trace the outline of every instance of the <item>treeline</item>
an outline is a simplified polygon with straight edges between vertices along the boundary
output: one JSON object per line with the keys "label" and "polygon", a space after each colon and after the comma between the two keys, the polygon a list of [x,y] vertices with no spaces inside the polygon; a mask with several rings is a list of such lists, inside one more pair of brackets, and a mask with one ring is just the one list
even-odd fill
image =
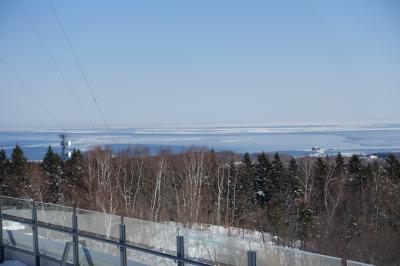
{"label": "treeline", "polygon": [[313,158],[292,158],[262,153],[257,155],[228,153],[218,153],[205,148],[194,147],[177,154],[162,148],[157,155],[151,155],[147,147],[129,148],[114,156],[109,149],[99,148],[83,153],[75,149],[71,157],[65,161],[49,147],[42,162],[28,162],[20,148],[16,146],[9,158],[4,151],[0,151],[0,171],[1,193],[8,196],[33,198],[40,201],[62,204],[155,221],[176,221],[191,226],[197,223],[205,223],[254,229],[274,235],[274,241],[278,244],[300,248],[304,250],[381,265],[400,265],[400,162],[394,155],[390,155],[384,160],[363,159],[356,155],[346,159],[339,153],[336,157]]}

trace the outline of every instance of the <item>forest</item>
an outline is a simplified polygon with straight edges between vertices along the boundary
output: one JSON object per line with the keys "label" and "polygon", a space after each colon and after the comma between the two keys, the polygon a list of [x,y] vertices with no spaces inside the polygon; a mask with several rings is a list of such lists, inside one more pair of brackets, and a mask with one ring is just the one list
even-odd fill
{"label": "forest", "polygon": [[66,205],[159,222],[178,222],[190,227],[199,223],[251,229],[274,235],[275,244],[299,248],[303,250],[380,265],[400,265],[400,160],[393,154],[384,159],[369,159],[358,156],[344,157],[339,153],[335,156],[294,158],[276,153],[240,154],[229,152],[217,152],[205,147],[192,147],[175,154],[166,148],[160,148],[157,154],[152,154],[146,146],[133,146],[115,154],[108,148],[96,148],[83,152],[74,149],[71,157],[64,161],[50,146],[41,162],[28,161],[18,144],[10,154],[0,150],[0,191],[2,195],[34,199],[40,201]]}

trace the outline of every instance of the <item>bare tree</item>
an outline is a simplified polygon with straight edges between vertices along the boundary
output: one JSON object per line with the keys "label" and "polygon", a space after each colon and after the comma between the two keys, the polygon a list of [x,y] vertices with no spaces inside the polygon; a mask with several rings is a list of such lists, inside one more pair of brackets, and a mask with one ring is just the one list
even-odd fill
{"label": "bare tree", "polygon": [[300,167],[301,176],[300,181],[302,188],[304,204],[310,202],[311,197],[313,190],[313,162],[307,159],[306,160],[302,160],[299,165]]}
{"label": "bare tree", "polygon": [[157,171],[155,176],[152,200],[151,207],[151,211],[152,219],[153,221],[157,221],[159,212],[161,205],[161,201],[162,197],[161,192],[161,188],[162,182],[165,177],[166,167],[166,160],[165,155],[163,152],[158,156],[157,165],[158,163]]}

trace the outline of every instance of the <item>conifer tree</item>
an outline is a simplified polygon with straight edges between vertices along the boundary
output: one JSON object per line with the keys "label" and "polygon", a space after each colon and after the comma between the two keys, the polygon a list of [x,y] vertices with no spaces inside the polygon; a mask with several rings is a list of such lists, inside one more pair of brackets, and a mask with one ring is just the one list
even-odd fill
{"label": "conifer tree", "polygon": [[275,154],[272,161],[271,168],[271,180],[272,198],[277,198],[281,197],[285,189],[284,171],[284,167],[282,162],[278,153],[275,153]]}
{"label": "conifer tree", "polygon": [[313,221],[313,213],[312,209],[303,202],[299,205],[298,218],[298,220],[297,235],[301,242],[301,249],[304,250],[305,248],[305,242],[309,239]]}
{"label": "conifer tree", "polygon": [[340,152],[339,152],[336,157],[335,160],[335,168],[336,174],[340,175],[344,173],[345,166],[344,161],[344,159]]}
{"label": "conifer tree", "polygon": [[349,174],[350,180],[350,184],[353,189],[353,191],[357,190],[358,188],[364,180],[365,179],[362,174],[363,169],[360,157],[358,155],[354,154],[350,159],[347,165],[347,167]]}
{"label": "conifer tree", "polygon": [[22,176],[26,173],[26,169],[27,165],[26,166],[27,160],[27,159],[24,154],[23,151],[18,144],[17,144],[15,148],[13,149],[11,157],[11,162],[10,169],[11,173],[15,175]]}
{"label": "conifer tree", "polygon": [[263,151],[258,157],[258,162],[256,166],[256,187],[255,189],[257,197],[258,202],[260,206],[260,207],[264,208],[266,203],[267,203],[270,198],[271,188],[271,164],[269,160],[269,159]]}
{"label": "conifer tree", "polygon": [[254,187],[256,182],[254,165],[248,153],[245,153],[243,157],[241,167],[240,165],[238,180],[237,188],[236,192],[239,206],[239,211],[243,217],[244,212],[249,213],[254,209],[255,201],[255,194]]}
{"label": "conifer tree", "polygon": [[360,173],[362,169],[362,166],[360,158],[358,155],[354,154],[350,159],[347,166],[349,171],[349,173]]}
{"label": "conifer tree", "polygon": [[74,204],[77,204],[78,194],[82,192],[85,189],[83,180],[85,175],[83,156],[79,149],[74,149],[72,153],[70,158],[66,161],[64,165],[63,186],[63,195],[68,198],[68,201]]}
{"label": "conifer tree", "polygon": [[17,143],[15,148],[13,149],[11,157],[9,170],[9,174],[5,182],[8,186],[8,195],[15,197],[22,196],[30,196],[31,192],[30,182],[29,180],[27,168],[27,159],[24,154],[23,151]]}
{"label": "conifer tree", "polygon": [[54,203],[62,203],[63,199],[62,187],[63,185],[63,178],[62,161],[59,155],[53,151],[50,145],[43,159],[42,163],[42,167],[47,185],[48,190],[44,198],[44,201]]}
{"label": "conifer tree", "polygon": [[315,170],[314,177],[315,187],[313,195],[314,203],[315,201],[315,206],[317,211],[324,207],[324,203],[325,185],[325,181],[328,169],[328,166],[324,159],[320,157],[319,156],[317,160],[315,163]]}
{"label": "conifer tree", "polygon": [[5,150],[1,149],[0,152],[0,193],[3,195],[7,195],[8,189],[8,187],[6,183],[5,183],[9,169],[9,161],[7,158],[7,156]]}
{"label": "conifer tree", "polygon": [[[285,219],[284,220],[286,208],[284,204],[286,192],[287,185],[284,174],[285,174],[285,169],[278,153],[275,153],[271,165],[271,187],[272,191],[271,199],[268,203],[267,208],[267,217],[271,224],[273,233],[279,235],[279,233],[283,228],[283,226],[287,225]],[[278,245],[279,243],[279,237],[278,238]]]}
{"label": "conifer tree", "polygon": [[293,158],[292,158],[289,163],[288,174],[288,190],[290,198],[293,199],[297,198],[301,196],[300,182],[299,178],[298,167],[296,160]]}
{"label": "conifer tree", "polygon": [[385,161],[386,162],[388,166],[386,169],[392,179],[396,179],[399,180],[400,178],[400,162],[396,157],[395,155],[391,154],[389,154]]}
{"label": "conifer tree", "polygon": [[266,214],[269,221],[272,227],[272,232],[278,237],[277,240],[277,244],[279,245],[280,238],[280,233],[284,226],[286,222],[284,218],[285,212],[285,207],[282,201],[278,199],[274,199],[269,202],[268,205]]}
{"label": "conifer tree", "polygon": [[316,164],[315,171],[315,179],[318,181],[323,180],[327,173],[327,165],[323,158],[319,157],[318,158],[315,164]]}

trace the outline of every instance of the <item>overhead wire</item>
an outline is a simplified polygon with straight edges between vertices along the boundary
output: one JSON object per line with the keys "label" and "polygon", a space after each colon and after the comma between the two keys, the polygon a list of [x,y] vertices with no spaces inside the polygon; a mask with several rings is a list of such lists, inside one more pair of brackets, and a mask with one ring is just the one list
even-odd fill
{"label": "overhead wire", "polygon": [[19,5],[24,16],[30,25],[32,29],[39,41],[43,47],[46,53],[52,62],[60,76],[63,81],[76,102],[79,106],[84,116],[85,116],[89,123],[92,128],[92,129],[96,129],[86,110],[76,94],[72,88],[72,87],[58,63],[48,47],[41,34],[40,34],[32,20],[26,11],[23,5],[20,0],[18,0]]}
{"label": "overhead wire", "polygon": [[20,84],[23,89],[30,95],[34,98],[34,99],[42,108],[54,121],[57,125],[62,131],[65,131],[65,129],[58,120],[50,111],[46,106],[40,99],[25,83],[12,67],[5,62],[2,58],[0,58],[0,62],[10,73]]}
{"label": "overhead wire", "polygon": [[79,71],[83,78],[85,84],[96,106],[98,111],[100,114],[108,132],[112,139],[114,143],[116,146],[116,142],[109,125],[101,108],[96,98],[92,88],[86,75],[84,71],[78,56],[73,48],[73,47],[64,27],[60,17],[53,4],[51,0],[48,0],[50,6],[56,18],[58,24],[62,32],[71,53],[78,67]]}

